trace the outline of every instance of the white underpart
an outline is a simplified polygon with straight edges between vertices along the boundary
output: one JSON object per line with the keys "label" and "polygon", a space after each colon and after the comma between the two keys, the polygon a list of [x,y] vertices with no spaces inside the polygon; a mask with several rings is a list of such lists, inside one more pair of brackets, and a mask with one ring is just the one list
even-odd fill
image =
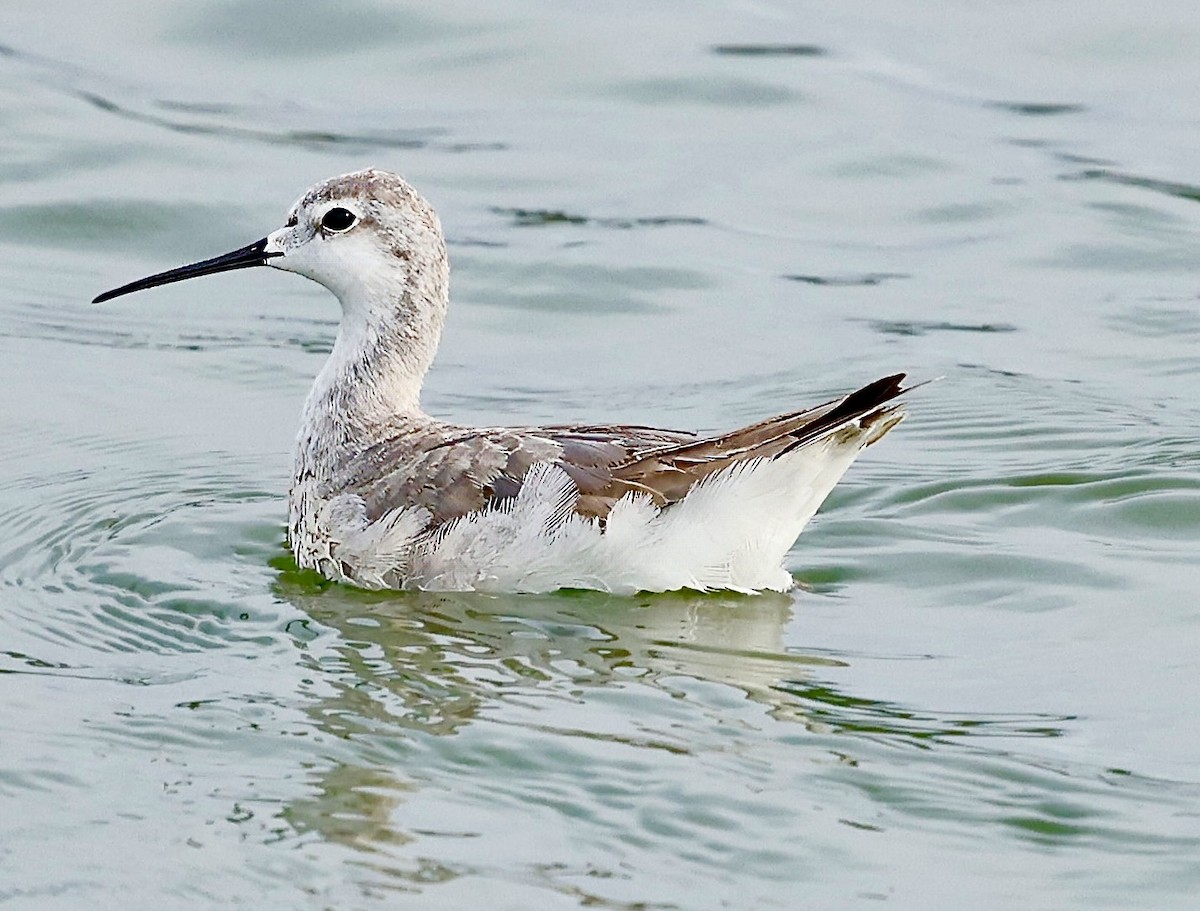
{"label": "white underpart", "polygon": [[661,510],[645,495],[627,495],[613,506],[603,531],[597,521],[572,512],[579,493],[567,474],[551,463],[532,466],[517,496],[462,518],[432,534],[421,533],[429,517],[423,509],[398,509],[369,524],[359,499],[351,495],[339,497],[325,506],[323,522],[331,533],[330,557],[345,581],[372,588],[396,587],[446,591],[545,592],[563,588],[590,588],[620,593],[678,590],[787,591],[794,580],[780,564],[796,538],[863,447],[894,422],[886,420],[864,431],[857,422],[775,459],[755,459],[737,463],[697,484],[681,501]]}

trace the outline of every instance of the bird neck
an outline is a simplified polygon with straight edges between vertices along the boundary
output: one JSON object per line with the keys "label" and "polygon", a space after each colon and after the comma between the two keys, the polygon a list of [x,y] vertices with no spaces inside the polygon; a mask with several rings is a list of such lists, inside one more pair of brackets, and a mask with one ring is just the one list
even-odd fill
{"label": "bird neck", "polygon": [[395,435],[398,428],[425,417],[420,407],[420,391],[440,341],[448,297],[448,269],[424,268],[411,278],[348,289],[341,295],[343,315],[332,352],[317,377],[305,403],[298,441],[296,473],[331,478],[339,465],[376,443]]}

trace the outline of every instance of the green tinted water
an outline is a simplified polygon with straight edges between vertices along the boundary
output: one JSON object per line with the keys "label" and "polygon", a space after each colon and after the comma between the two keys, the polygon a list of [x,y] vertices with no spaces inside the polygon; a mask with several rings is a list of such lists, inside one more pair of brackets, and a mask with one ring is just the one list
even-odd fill
{"label": "green tinted water", "polygon": [[[449,5],[50,2],[1,10],[0,407],[0,904],[7,908],[831,908],[1192,907],[1200,882],[1200,671],[1197,546],[1200,541],[1200,315],[1195,163],[1197,13],[1183,2],[1137,11],[1123,4],[667,5]],[[334,336],[337,304],[319,287],[264,270],[188,283],[91,308],[95,293],[138,276],[243,245],[276,226],[292,200],[314,180],[369,164],[404,172],[442,212],[455,271],[452,319],[425,398],[430,411],[461,421],[619,420],[714,429],[819,399],[897,369],[946,378],[913,396],[910,420],[858,463],[790,556],[802,587],[789,597],[382,596],[332,586],[294,570],[282,545],[290,451],[300,403]]]}

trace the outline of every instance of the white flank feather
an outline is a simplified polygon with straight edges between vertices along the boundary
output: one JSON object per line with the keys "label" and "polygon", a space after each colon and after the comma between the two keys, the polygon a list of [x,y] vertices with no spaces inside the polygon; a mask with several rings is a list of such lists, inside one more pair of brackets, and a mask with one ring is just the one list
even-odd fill
{"label": "white flank feather", "polygon": [[367,522],[365,505],[360,496],[342,495],[332,499],[324,505],[318,519],[319,524],[328,529],[332,541],[329,548],[329,557],[335,577],[369,589],[393,588],[406,572],[413,545],[430,521],[430,513],[422,508],[400,508],[391,511],[374,522]]}

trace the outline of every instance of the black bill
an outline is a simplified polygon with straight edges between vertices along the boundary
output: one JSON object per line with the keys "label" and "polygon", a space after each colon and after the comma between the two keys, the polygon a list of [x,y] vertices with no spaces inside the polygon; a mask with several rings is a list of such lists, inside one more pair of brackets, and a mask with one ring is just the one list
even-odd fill
{"label": "black bill", "polygon": [[223,255],[146,277],[101,294],[94,299],[92,303],[101,303],[129,293],[191,278],[233,270],[265,265],[268,259],[283,255],[281,252],[266,252],[267,237],[254,243]]}

